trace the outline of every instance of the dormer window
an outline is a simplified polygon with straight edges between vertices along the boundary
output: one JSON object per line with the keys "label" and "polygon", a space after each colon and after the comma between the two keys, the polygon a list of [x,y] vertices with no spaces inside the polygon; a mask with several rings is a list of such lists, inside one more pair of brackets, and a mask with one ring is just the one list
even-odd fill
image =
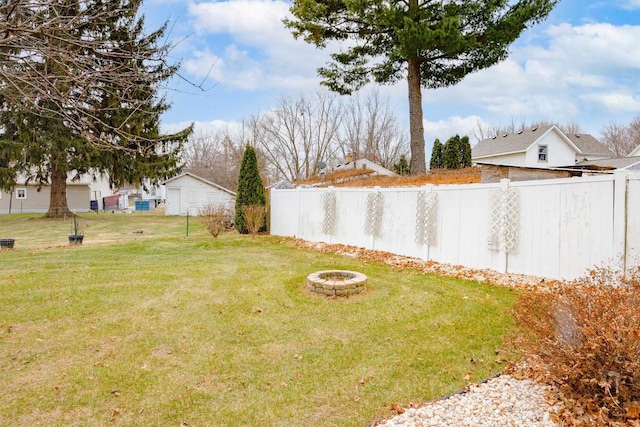
{"label": "dormer window", "polygon": [[548,160],[548,147],[549,146],[540,144],[539,146],[538,144],[538,162],[547,162]]}

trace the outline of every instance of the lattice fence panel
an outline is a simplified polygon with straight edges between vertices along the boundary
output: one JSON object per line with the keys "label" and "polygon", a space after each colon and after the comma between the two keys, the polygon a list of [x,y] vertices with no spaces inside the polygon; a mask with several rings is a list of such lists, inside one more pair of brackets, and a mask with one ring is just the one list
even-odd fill
{"label": "lattice fence panel", "polygon": [[433,247],[437,241],[436,237],[437,215],[437,193],[433,192],[419,191],[417,197],[416,223],[415,236],[415,242],[418,244],[425,244]]}
{"label": "lattice fence panel", "polygon": [[335,234],[336,210],[336,197],[334,191],[329,191],[331,192],[324,193],[322,197],[323,207],[323,220],[322,229],[324,234],[331,235]]}
{"label": "lattice fence panel", "polygon": [[365,222],[365,235],[374,236],[379,236],[380,234],[382,219],[383,204],[384,200],[382,193],[378,192],[368,194],[367,199],[367,206]]}
{"label": "lattice fence panel", "polygon": [[519,194],[513,189],[507,189],[497,189],[492,192],[490,201],[491,207],[488,246],[490,250],[499,251],[503,251],[507,253],[511,253],[517,251],[518,241],[519,217]]}

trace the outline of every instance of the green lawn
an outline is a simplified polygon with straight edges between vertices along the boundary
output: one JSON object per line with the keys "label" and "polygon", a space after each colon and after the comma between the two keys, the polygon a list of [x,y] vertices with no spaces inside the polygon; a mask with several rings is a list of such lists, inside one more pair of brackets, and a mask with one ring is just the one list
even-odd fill
{"label": "green lawn", "polygon": [[[194,217],[186,237],[186,218],[169,218],[153,213],[85,215],[85,243],[73,248],[66,244],[70,221],[52,221],[26,215],[0,215],[0,238],[16,238],[15,250],[0,251],[0,426],[48,425],[214,426],[363,426],[377,418],[390,415],[389,407],[437,398],[465,387],[465,377],[478,381],[501,369],[495,353],[512,324],[508,311],[515,301],[515,293],[510,289],[463,281],[282,245],[276,236],[241,236],[231,232],[213,240]],[[309,273],[326,269],[358,270],[370,278],[367,292],[347,299],[332,299],[307,293],[304,280]]]}

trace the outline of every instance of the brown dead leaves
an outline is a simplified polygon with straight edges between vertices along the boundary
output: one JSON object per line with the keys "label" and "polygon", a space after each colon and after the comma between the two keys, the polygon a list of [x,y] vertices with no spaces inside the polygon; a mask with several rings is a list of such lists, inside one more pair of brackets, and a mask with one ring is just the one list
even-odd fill
{"label": "brown dead leaves", "polygon": [[353,257],[368,262],[374,262],[386,264],[398,269],[408,269],[466,280],[472,280],[500,285],[532,290],[552,292],[569,284],[569,282],[545,279],[539,277],[517,274],[505,274],[486,269],[474,269],[456,265],[444,264],[429,260],[423,260],[382,251],[372,250],[360,247],[338,244],[330,244],[318,242],[311,242],[295,238],[285,238],[280,242],[284,245],[299,248],[316,250],[320,252]]}

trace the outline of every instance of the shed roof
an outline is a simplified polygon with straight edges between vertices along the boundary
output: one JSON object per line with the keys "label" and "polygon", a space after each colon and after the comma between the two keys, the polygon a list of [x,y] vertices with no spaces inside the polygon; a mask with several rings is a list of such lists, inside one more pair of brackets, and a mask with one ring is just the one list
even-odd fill
{"label": "shed roof", "polygon": [[191,178],[202,182],[208,185],[216,188],[220,190],[228,193],[236,197],[236,193],[226,188],[212,182],[206,179],[196,175],[189,172],[186,172],[171,178],[165,180],[162,184],[166,185],[171,182],[179,179],[186,176],[191,177]]}

